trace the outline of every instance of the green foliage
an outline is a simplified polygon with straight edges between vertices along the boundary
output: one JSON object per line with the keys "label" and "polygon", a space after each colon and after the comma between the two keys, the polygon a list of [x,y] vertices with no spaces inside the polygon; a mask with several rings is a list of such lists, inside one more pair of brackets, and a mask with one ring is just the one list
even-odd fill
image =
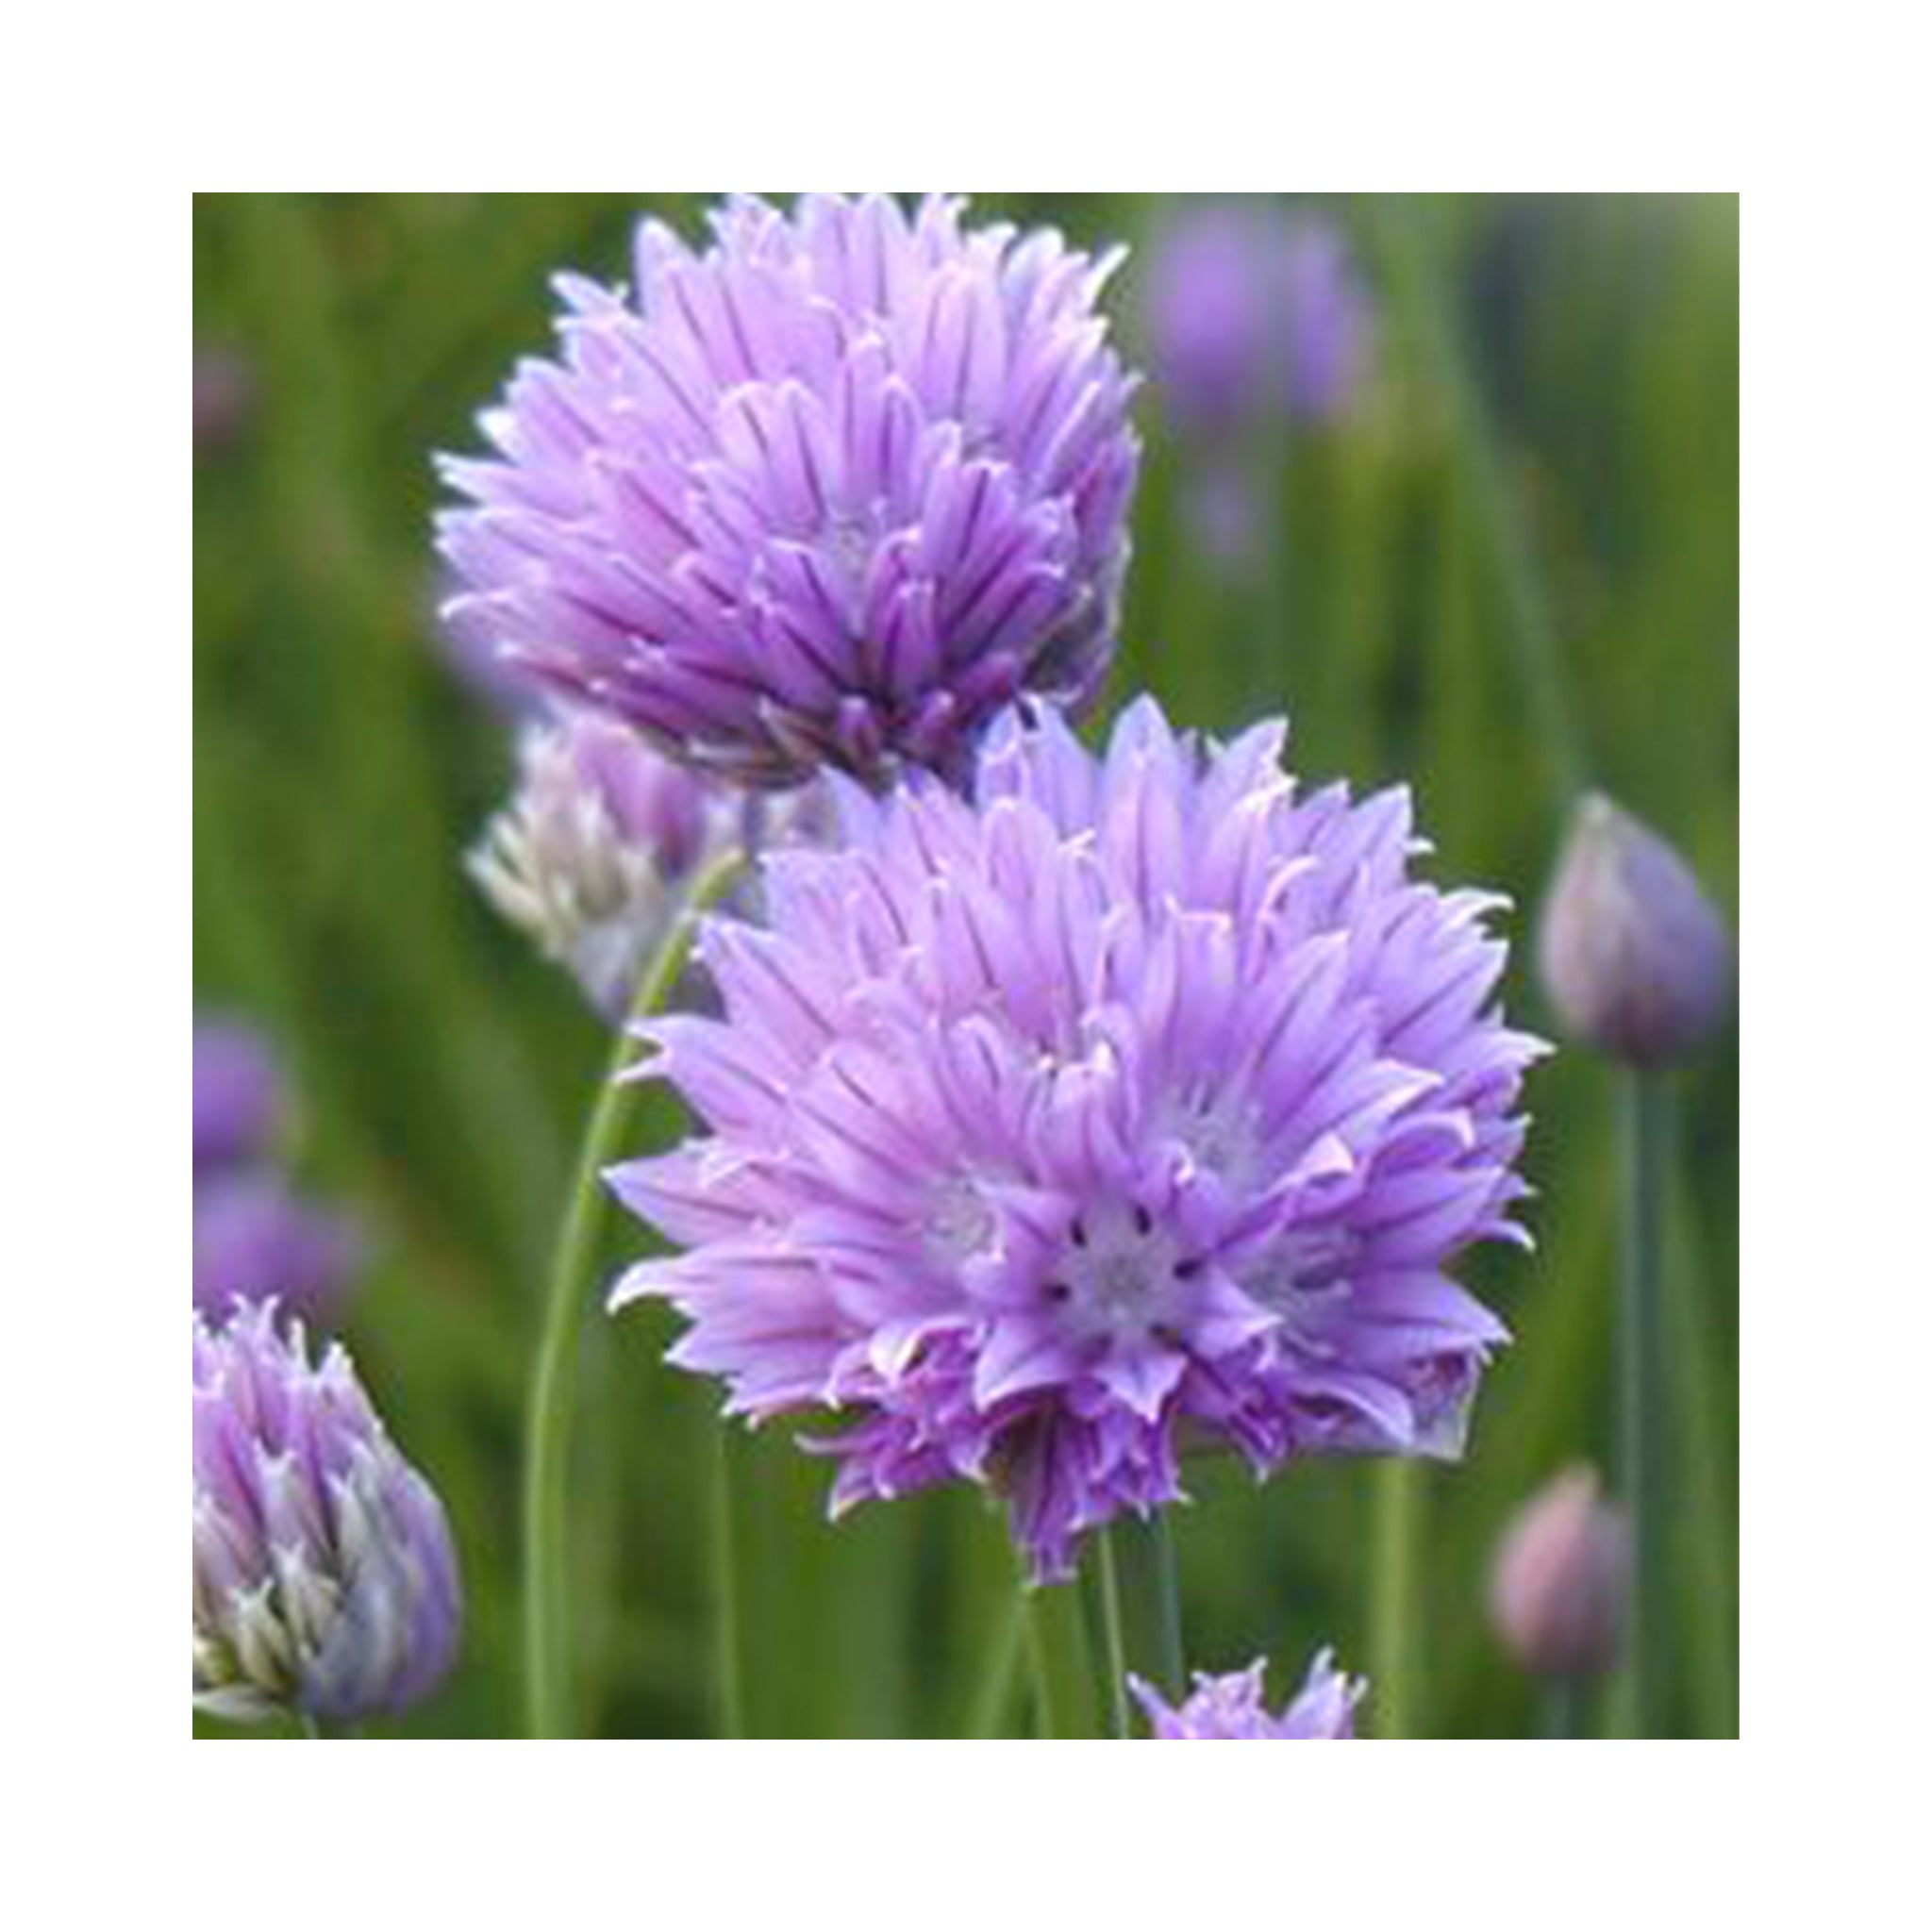
{"label": "green foliage", "polygon": [[[547,273],[568,265],[620,277],[635,204],[616,197],[213,197],[196,203],[196,337],[247,358],[257,404],[235,447],[196,463],[195,917],[197,997],[258,1017],[283,1049],[306,1106],[303,1172],[375,1225],[380,1254],[347,1319],[347,1334],[394,1431],[448,1498],[466,1568],[471,1617],[464,1667],[410,1732],[496,1734],[519,1724],[516,1500],[521,1407],[545,1254],[605,1040],[574,993],[476,903],[458,860],[508,773],[503,730],[451,677],[434,641],[430,452],[472,443],[471,419],[518,356],[547,343]],[[1374,381],[1355,414],[1288,447],[1263,567],[1247,579],[1191,552],[1182,513],[1189,464],[1144,399],[1150,450],[1118,698],[1145,684],[1181,719],[1216,727],[1285,707],[1304,774],[1413,783],[1445,877],[1491,882],[1515,894],[1524,941],[1574,776],[1589,773],[1687,848],[1721,903],[1735,907],[1738,845],[1738,225],[1735,201],[1636,197],[1343,204],[1383,312]],[[1481,1609],[1489,1556],[1506,1516],[1563,1460],[1607,1457],[1616,1199],[1609,1075],[1568,1053],[1534,1078],[1537,1256],[1484,1258],[1474,1279],[1518,1335],[1485,1390],[1466,1466],[1426,1473],[1420,1497],[1420,1640],[1407,1672],[1414,1722],[1435,1734],[1525,1735],[1531,1692],[1497,1652]],[[750,1726],[791,1734],[962,1734],[1000,1703],[999,1657],[1012,1647],[1010,1557],[978,1498],[941,1494],[824,1524],[824,1470],[775,1433],[735,1447]],[[714,1721],[707,1514],[711,1392],[662,1366],[669,1319],[651,1309],[592,1325],[575,1488],[581,1669],[600,1728],[640,1735],[700,1733]],[[1734,1043],[1683,1082],[1670,1217],[1679,1653],[1668,1700],[1677,1731],[1736,1729],[1737,1065]],[[1233,1467],[1206,1468],[1178,1527],[1192,1660],[1229,1669],[1266,1649],[1287,1683],[1320,1641],[1368,1663],[1373,1470],[1309,1468],[1258,1490]],[[1139,239],[1162,213],[1158,199],[994,197],[1002,212],[1058,221],[1083,240]],[[1510,997],[1527,1024],[1549,1028],[1520,946]],[[654,1098],[644,1126],[660,1142],[677,1130],[670,1104]],[[652,197],[650,206],[691,226],[698,197]]]}

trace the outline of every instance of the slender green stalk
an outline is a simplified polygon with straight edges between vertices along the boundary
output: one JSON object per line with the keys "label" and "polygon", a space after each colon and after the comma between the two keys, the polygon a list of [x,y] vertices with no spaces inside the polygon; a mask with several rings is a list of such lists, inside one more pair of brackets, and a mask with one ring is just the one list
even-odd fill
{"label": "slender green stalk", "polygon": [[1102,1641],[1100,1646],[1104,1684],[1102,1701],[1108,1714],[1113,1738],[1124,1739],[1130,1734],[1127,1680],[1129,1662],[1122,1613],[1120,1580],[1112,1531],[1104,1527],[1095,1538],[1097,1594]]}
{"label": "slender green stalk", "polygon": [[1588,1735],[1586,1720],[1586,1686],[1582,1680],[1573,1675],[1550,1679],[1542,1693],[1542,1714],[1543,1735],[1548,1740],[1580,1740]]}
{"label": "slender green stalk", "polygon": [[733,1466],[736,1453],[730,1419],[718,1416],[711,1424],[713,1445],[711,1511],[711,1535],[717,1718],[719,1736],[735,1740],[746,1736],[746,1706],[742,1659],[741,1618],[738,1576],[738,1531]]}
{"label": "slender green stalk", "polygon": [[974,1697],[968,1735],[974,1740],[991,1740],[1004,1735],[1027,1633],[1027,1611],[1023,1596],[1017,1592],[1001,1616],[981,1680]]}
{"label": "slender green stalk", "polygon": [[[638,1088],[619,1077],[637,1051],[626,1027],[620,1031],[580,1147],[572,1190],[553,1257],[529,1393],[523,1501],[525,1653],[527,1727],[534,1737],[570,1735],[571,1695],[566,1499],[574,1407],[588,1290],[608,1209],[602,1174],[616,1154],[638,1104]],[[698,878],[640,984],[629,1017],[633,1022],[658,1011],[688,958],[698,915],[725,891],[742,863],[735,852],[721,858]]]}
{"label": "slender green stalk", "polygon": [[1291,448],[1287,432],[1277,429],[1268,434],[1255,460],[1254,469],[1260,549],[1256,603],[1257,635],[1243,640],[1236,660],[1246,666],[1247,702],[1239,718],[1274,714],[1282,708],[1293,685],[1288,673],[1296,641],[1291,541],[1292,526],[1289,489]]}
{"label": "slender green stalk", "polygon": [[1416,1601],[1422,1471],[1411,1458],[1392,1458],[1377,1465],[1374,1474],[1374,1562],[1371,1584],[1371,1677],[1376,1732],[1387,1740],[1416,1735],[1419,1628]]}
{"label": "slender green stalk", "polygon": [[[1514,673],[1553,802],[1564,807],[1584,789],[1589,759],[1548,596],[1494,422],[1470,366],[1457,316],[1441,268],[1427,208],[1416,196],[1362,196],[1362,228],[1381,272],[1391,313],[1412,345],[1420,369],[1446,410],[1450,460],[1498,594]],[[1377,1472],[1372,1628],[1375,1711],[1381,1735],[1400,1738],[1417,1726],[1416,1600],[1419,1570],[1420,1471],[1397,1461]]]}
{"label": "slender green stalk", "polygon": [[1685,1164],[1674,1147],[1669,1152],[1672,1240],[1668,1239],[1664,1346],[1672,1366],[1673,1395],[1671,1452],[1673,1475],[1681,1478],[1681,1504],[1674,1513],[1674,1573],[1685,1575],[1692,1603],[1685,1638],[1696,1646],[1697,1668],[1688,1674],[1696,1694],[1699,1735],[1732,1739],[1738,1735],[1735,1546],[1724,1526],[1735,1519],[1727,1495],[1736,1466],[1720,1446],[1724,1432],[1714,1406],[1719,1378],[1710,1326],[1712,1281],[1706,1264],[1691,1191],[1685,1184]]}
{"label": "slender green stalk", "polygon": [[325,1738],[325,1734],[319,1721],[309,1713],[304,1712],[299,1714],[297,1722],[300,1736],[307,1740],[322,1740]]}
{"label": "slender green stalk", "polygon": [[1622,1491],[1632,1520],[1635,1563],[1624,1710],[1635,1736],[1657,1736],[1666,1719],[1668,1623],[1665,1591],[1668,1570],[1667,1447],[1663,1439],[1669,1401],[1661,1340],[1662,1206],[1666,1157],[1667,1096],[1659,1075],[1634,1071],[1623,1074],[1624,1214],[1619,1338],[1619,1444]]}
{"label": "slender green stalk", "polygon": [[1025,1599],[1034,1689],[1041,1735],[1051,1739],[1093,1738],[1101,1735],[1094,1695],[1095,1686],[1078,1587],[1071,1584],[1027,1590]]}
{"label": "slender green stalk", "polygon": [[1178,1697],[1186,1688],[1180,1603],[1178,1561],[1170,1509],[1162,1510],[1147,1520],[1124,1519],[1112,1533],[1124,1598],[1127,1657],[1134,1670],[1170,1697]]}
{"label": "slender green stalk", "polygon": [[1518,494],[1509,482],[1492,419],[1469,367],[1457,319],[1437,262],[1425,210],[1413,195],[1373,195],[1360,198],[1364,232],[1379,262],[1391,308],[1411,340],[1423,368],[1448,410],[1452,455],[1497,583],[1517,676],[1531,721],[1532,738],[1555,795],[1565,803],[1581,790],[1589,764],[1548,599],[1525,527]]}

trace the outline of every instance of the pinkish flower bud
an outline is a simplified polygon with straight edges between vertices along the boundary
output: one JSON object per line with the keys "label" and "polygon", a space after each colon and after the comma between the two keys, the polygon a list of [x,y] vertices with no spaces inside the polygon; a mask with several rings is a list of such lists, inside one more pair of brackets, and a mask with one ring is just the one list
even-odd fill
{"label": "pinkish flower bud", "polygon": [[196,348],[193,358],[193,443],[197,453],[213,453],[233,444],[244,427],[254,400],[255,387],[248,366],[237,350],[222,347]]}
{"label": "pinkish flower bud", "polygon": [[1607,1673],[1616,1664],[1623,1643],[1630,1585],[1631,1552],[1628,1524],[1621,1509],[1602,1500],[1595,1472],[1579,1465],[1561,1473],[1518,1513],[1499,1550],[1491,1583],[1491,1613],[1504,1642],[1524,1670],[1544,1676],[1575,1677]]}
{"label": "pinkish flower bud", "polygon": [[1733,950],[1724,920],[1680,856],[1653,831],[1601,795],[1591,795],[1579,808],[1558,863],[1540,933],[1540,963],[1546,992],[1567,1030],[1610,1058],[1639,1067],[1660,1067],[1688,1058],[1722,1024],[1730,1008]]}

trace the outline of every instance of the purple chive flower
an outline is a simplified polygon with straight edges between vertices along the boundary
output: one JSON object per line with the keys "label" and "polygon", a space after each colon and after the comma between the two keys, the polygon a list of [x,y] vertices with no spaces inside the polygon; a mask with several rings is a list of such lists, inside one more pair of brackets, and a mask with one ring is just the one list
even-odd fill
{"label": "purple chive flower", "polygon": [[1049,708],[1002,724],[984,749],[973,801],[921,780],[878,802],[842,783],[843,845],[775,856],[763,868],[770,930],[713,920],[701,941],[724,1018],[669,1016],[640,1029],[711,1137],[612,1174],[620,1198],[690,1252],[634,1267],[613,1297],[666,1296],[691,1321],[672,1359],[728,1383],[730,1410],[753,1419],[822,1407],[847,1425],[820,1447],[840,1460],[834,1509],[958,1478],[997,1487],[1039,1577],[1065,1575],[1083,1531],[1178,1499],[1184,1448],[1224,1444],[1265,1474],[1294,1456],[1359,1451],[1455,1456],[1481,1366],[1506,1332],[1446,1272],[1472,1241],[1516,1237],[1519,1077],[1540,1044],[1505,1028],[1491,1003],[1506,948],[1484,930],[1494,898],[1412,881],[1409,799],[1399,791],[1355,804],[1341,786],[1299,798],[1278,763],[1287,727],[1263,724],[1223,749],[1177,736],[1143,698],[1096,758]]}
{"label": "purple chive flower", "polygon": [[1290,211],[1266,196],[1193,206],[1169,223],[1152,252],[1147,274],[1146,327],[1157,383],[1177,426],[1188,435],[1230,441],[1290,416],[1319,421],[1340,415],[1353,398],[1366,361],[1371,313],[1342,233],[1325,217],[1307,211]]}
{"label": "purple chive flower", "polygon": [[1219,1676],[1197,1672],[1192,1693],[1177,1707],[1170,1707],[1154,1689],[1136,1678],[1129,1685],[1145,1711],[1157,1740],[1349,1740],[1354,1738],[1354,1710],[1367,1690],[1363,1680],[1348,1678],[1335,1669],[1332,1652],[1324,1650],[1316,1657],[1302,1690],[1278,1717],[1271,1716],[1263,1706],[1266,1662],[1259,1659],[1244,1672]]}
{"label": "purple chive flower", "polygon": [[1146,273],[1145,323],[1156,388],[1179,426],[1195,434],[1230,434],[1272,410],[1283,394],[1284,339],[1278,310],[1278,275],[1270,267],[1279,249],[1276,220],[1241,205],[1212,204],[1189,209],[1164,227],[1149,255]]}
{"label": "purple chive flower", "polygon": [[1028,691],[1079,707],[1095,695],[1112,649],[1140,445],[1126,417],[1131,389],[1093,306],[1118,257],[1089,260],[1052,233],[964,225],[960,200],[933,195],[909,214],[889,196],[806,195],[789,218],[755,197],[735,197],[712,218],[713,245],[697,254],[657,222],[640,230],[634,300],[575,276],[560,279],[562,359],[524,363],[482,427],[498,455],[441,465],[469,504],[440,518],[440,548],[468,590],[449,606],[450,621],[525,660],[562,694],[624,718],[686,759],[757,784],[785,784],[827,763],[877,779],[907,764],[948,769],[1008,698]]}
{"label": "purple chive flower", "polygon": [[311,1320],[332,1314],[363,1253],[360,1239],[345,1218],[303,1201],[280,1175],[263,1169],[221,1174],[196,1181],[193,1204],[193,1298],[195,1308],[211,1317],[221,1317],[240,1305],[275,1299]]}
{"label": "purple chive flower", "polygon": [[1629,1525],[1623,1511],[1603,1500],[1595,1472],[1580,1467],[1563,1472],[1522,1509],[1500,1547],[1491,1584],[1491,1607],[1496,1626],[1509,1651],[1524,1670],[1542,1675],[1575,1677],[1608,1673],[1621,1657],[1630,1593],[1632,1558]]}
{"label": "purple chive flower", "polygon": [[1599,794],[1584,800],[1574,821],[1545,908],[1540,933],[1540,963],[1546,992],[1567,1030],[1613,1059],[1642,1068],[1672,1065],[1690,1058],[1724,1023],[1731,1008],[1733,952],[1724,922],[1682,858],[1649,827]]}
{"label": "purple chive flower", "polygon": [[197,1181],[208,1173],[234,1166],[262,1153],[277,1133],[286,1113],[286,1099],[279,1072],[266,1041],[255,1029],[236,1021],[197,1018],[192,1035],[193,1165]]}
{"label": "purple chive flower", "polygon": [[313,1363],[300,1324],[280,1327],[273,1307],[241,1308],[221,1327],[193,1317],[193,1700],[196,1707],[231,1720],[255,1721],[283,1709],[338,1721],[399,1710],[425,1697],[443,1677],[455,1656],[461,1615],[456,1558],[444,1513],[431,1488],[391,1443],[341,1346],[333,1344]]}

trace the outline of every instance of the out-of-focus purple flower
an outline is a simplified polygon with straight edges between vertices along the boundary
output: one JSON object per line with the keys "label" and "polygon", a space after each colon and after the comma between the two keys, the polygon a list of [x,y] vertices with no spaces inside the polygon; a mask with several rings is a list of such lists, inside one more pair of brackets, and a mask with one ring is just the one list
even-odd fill
{"label": "out-of-focus purple flower", "polygon": [[1149,254],[1146,274],[1145,314],[1152,370],[1158,392],[1181,427],[1194,433],[1229,434],[1259,416],[1274,414],[1285,395],[1286,341],[1280,314],[1279,215],[1240,204],[1210,203],[1191,208],[1164,226]]}
{"label": "out-of-focus purple flower", "polygon": [[1603,1500],[1595,1472],[1580,1467],[1563,1472],[1525,1506],[1511,1525],[1499,1551],[1491,1583],[1491,1607],[1496,1625],[1507,1648],[1525,1671],[1567,1678],[1607,1673],[1616,1666],[1622,1650],[1631,1586],[1630,1529],[1623,1511]]}
{"label": "out-of-focus purple flower", "polygon": [[280,1074],[266,1041],[253,1027],[230,1019],[196,1018],[192,1037],[193,1165],[197,1181],[207,1173],[241,1164],[264,1152],[281,1126],[287,1106]]}
{"label": "out-of-focus purple flower", "polygon": [[334,1310],[363,1253],[359,1237],[344,1218],[301,1200],[279,1174],[264,1170],[240,1170],[197,1178],[193,1202],[193,1300],[195,1308],[215,1319],[241,1306],[275,1299],[309,1319],[323,1319]]}
{"label": "out-of-focus purple flower", "polygon": [[973,801],[921,780],[880,801],[841,783],[842,844],[774,857],[763,867],[770,930],[710,921],[701,945],[724,1017],[669,1016],[641,1029],[712,1137],[612,1174],[620,1198],[690,1252],[632,1269],[614,1297],[666,1296],[692,1322],[672,1359],[728,1381],[730,1409],[754,1419],[823,1406],[850,1423],[822,1447],[840,1460],[835,1508],[959,1478],[997,1487],[1039,1577],[1067,1574],[1080,1535],[1127,1509],[1145,1514],[1180,1497],[1183,1448],[1224,1444],[1266,1473],[1291,1457],[1349,1452],[1457,1455],[1480,1369],[1506,1331],[1446,1274],[1462,1248],[1490,1237],[1516,1238],[1519,1079],[1540,1043],[1505,1028],[1491,1000],[1507,950],[1484,927],[1494,898],[1414,882],[1409,800],[1399,791],[1355,804],[1340,785],[1300,799],[1279,763],[1286,726],[1263,724],[1223,749],[1175,736],[1152,700],[1140,701],[1096,758],[1049,708],[1004,722],[985,746]]}
{"label": "out-of-focus purple flower", "polygon": [[1265,535],[1262,497],[1249,467],[1223,455],[1205,455],[1186,477],[1181,505],[1189,536],[1206,560],[1235,571],[1247,569],[1258,556]]}
{"label": "out-of-focus purple flower", "polygon": [[1177,426],[1186,434],[1226,441],[1271,428],[1290,415],[1321,421],[1341,413],[1351,401],[1365,365],[1371,321],[1369,305],[1341,229],[1319,213],[1288,210],[1269,197],[1193,205],[1168,224],[1151,253],[1146,280],[1146,325],[1157,385]]}
{"label": "out-of-focus purple flower", "polygon": [[193,359],[193,443],[198,454],[216,451],[231,445],[243,428],[254,401],[255,386],[246,362],[236,349],[211,346],[195,349]]}
{"label": "out-of-focus purple flower", "polygon": [[462,1617],[456,1557],[443,1510],[431,1488],[393,1447],[339,1344],[312,1362],[300,1324],[281,1328],[273,1307],[240,1308],[220,1327],[193,1317],[193,1701],[197,1708],[232,1720],[255,1721],[283,1710],[343,1722],[403,1709],[434,1690],[454,1659]]}
{"label": "out-of-focus purple flower", "polygon": [[239,1303],[275,1299],[312,1320],[331,1313],[362,1253],[362,1243],[347,1219],[306,1203],[270,1164],[274,1150],[287,1124],[290,1105],[283,1076],[265,1038],[251,1025],[231,1017],[203,1016],[194,1021],[192,1050],[193,1107],[193,1302],[208,1316],[219,1318]]}
{"label": "out-of-focus purple flower", "polygon": [[665,937],[694,874],[731,847],[748,843],[752,819],[770,821],[774,838],[796,809],[797,792],[768,802],[673,761],[628,726],[601,716],[575,712],[526,729],[520,744],[521,778],[510,803],[493,818],[470,860],[472,874],[499,912],[533,938],[545,954],[569,968],[597,1008],[614,1019],[627,1009],[640,974]]}
{"label": "out-of-focus purple flower", "polygon": [[1640,1067],[1664,1067],[1690,1058],[1723,1024],[1731,1008],[1733,965],[1730,938],[1724,921],[1681,857],[1651,829],[1602,795],[1591,795],[1578,808],[1546,904],[1540,932],[1541,974],[1553,1006],[1568,1031],[1612,1058]]}
{"label": "out-of-focus purple flower", "polygon": [[1290,408],[1306,421],[1327,421],[1343,414],[1355,396],[1365,370],[1372,329],[1371,309],[1344,236],[1335,223],[1307,212],[1292,218],[1283,245]]}
{"label": "out-of-focus purple flower", "polygon": [[622,717],[685,758],[755,784],[785,784],[828,763],[876,779],[905,765],[952,768],[996,709],[1021,691],[1080,706],[1097,691],[1113,647],[1139,445],[1126,415],[1131,390],[1094,304],[1115,262],[1071,253],[1056,233],[965,226],[957,198],[929,196],[910,215],[887,196],[805,195],[789,218],[755,197],[735,197],[712,218],[714,245],[698,255],[657,222],[640,230],[635,302],[577,277],[563,278],[562,361],[525,361],[483,425],[496,458],[443,461],[444,477],[471,502],[440,518],[440,548],[468,590],[449,606],[449,621],[525,660],[565,696]]}
{"label": "out-of-focus purple flower", "polygon": [[1355,1738],[1354,1712],[1367,1688],[1363,1680],[1347,1678],[1335,1668],[1332,1652],[1324,1650],[1315,1657],[1303,1689],[1277,1718],[1264,1708],[1266,1661],[1258,1660],[1244,1672],[1219,1676],[1196,1673],[1192,1693],[1177,1707],[1170,1707],[1154,1689],[1136,1678],[1128,1681],[1148,1718],[1157,1740],[1349,1740]]}

